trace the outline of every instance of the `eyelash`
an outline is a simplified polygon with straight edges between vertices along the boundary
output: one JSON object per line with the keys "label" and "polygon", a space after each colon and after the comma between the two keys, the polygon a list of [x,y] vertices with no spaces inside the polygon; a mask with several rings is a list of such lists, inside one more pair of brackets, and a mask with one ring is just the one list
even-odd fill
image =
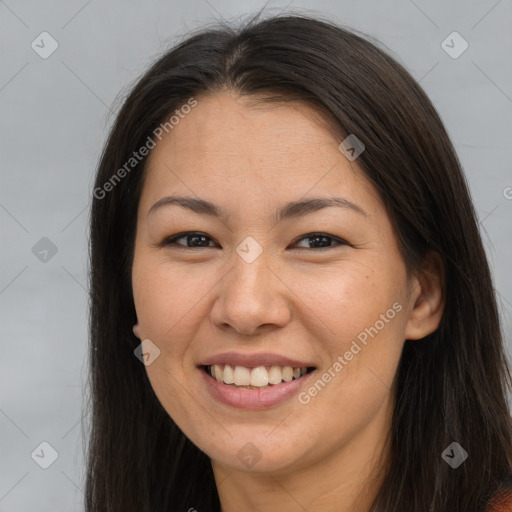
{"label": "eyelash", "polygon": [[[182,238],[186,238],[189,236],[201,236],[213,241],[213,239],[205,234],[200,232],[184,232],[169,237],[163,240],[158,246],[160,247],[164,247],[173,245],[182,247],[184,249],[190,249],[194,250],[211,248],[210,246],[204,247],[188,247],[181,244],[177,244],[176,241]],[[315,250],[323,250],[332,249],[336,247],[345,245],[350,246],[348,242],[338,237],[321,232],[313,232],[302,236],[295,241],[294,244],[305,239],[312,239],[316,237],[322,237],[331,239],[338,243],[338,245],[325,247],[307,248],[302,247],[298,249]]]}

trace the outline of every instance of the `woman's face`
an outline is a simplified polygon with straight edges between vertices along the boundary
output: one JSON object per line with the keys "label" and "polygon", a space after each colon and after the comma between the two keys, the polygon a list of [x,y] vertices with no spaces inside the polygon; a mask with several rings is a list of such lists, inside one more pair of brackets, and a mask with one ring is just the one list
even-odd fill
{"label": "woman's face", "polygon": [[[147,374],[158,399],[181,430],[218,465],[236,470],[285,472],[312,465],[345,449],[357,458],[359,446],[377,446],[391,424],[393,382],[405,337],[415,337],[414,303],[419,293],[415,277],[409,281],[389,218],[375,190],[358,169],[357,160],[349,161],[337,146],[343,141],[329,130],[315,111],[302,104],[254,105],[253,100],[227,91],[203,97],[151,151],[139,206],[132,279],[138,322],[134,330],[148,353]],[[151,208],[168,195],[188,198],[189,207],[173,202]],[[211,378],[206,368],[215,361],[219,364]],[[312,200],[331,201],[329,206],[307,202]],[[195,205],[193,201],[206,201],[216,207]],[[173,243],[163,243],[179,233]],[[303,206],[286,206],[299,201]]]}

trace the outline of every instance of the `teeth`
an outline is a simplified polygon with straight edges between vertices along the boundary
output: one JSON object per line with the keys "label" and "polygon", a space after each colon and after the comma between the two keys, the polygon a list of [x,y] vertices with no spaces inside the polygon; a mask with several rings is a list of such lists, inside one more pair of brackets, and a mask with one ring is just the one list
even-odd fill
{"label": "teeth", "polygon": [[251,372],[250,385],[257,387],[262,387],[267,386],[269,380],[268,376],[268,372],[264,366],[259,366],[261,367],[254,368]]}
{"label": "teeth", "polygon": [[234,372],[231,366],[229,365],[225,365],[223,375],[223,382],[227,384],[234,384],[235,382],[234,376]]}
{"label": "teeth", "polygon": [[277,384],[281,383],[282,379],[282,374],[281,367],[277,366],[271,366],[268,375],[269,383],[274,385]]}
{"label": "teeth", "polygon": [[293,368],[289,366],[279,367],[281,366],[271,366],[269,367],[261,366],[254,368],[249,368],[241,366],[235,366],[215,364],[209,367],[209,374],[218,381],[227,384],[251,389],[269,387],[269,385],[276,385],[282,382],[290,382],[295,379],[299,378],[307,373],[307,368]]}
{"label": "teeth", "polygon": [[289,366],[285,366],[282,371],[283,380],[286,382],[289,382],[293,380],[293,368]]}
{"label": "teeth", "polygon": [[251,370],[248,368],[240,366],[236,366],[234,372],[234,384],[238,386],[246,385],[250,385],[251,379]]}
{"label": "teeth", "polygon": [[221,382],[223,381],[223,372],[220,366],[216,364],[214,365],[213,366],[213,371],[212,376],[217,380]]}

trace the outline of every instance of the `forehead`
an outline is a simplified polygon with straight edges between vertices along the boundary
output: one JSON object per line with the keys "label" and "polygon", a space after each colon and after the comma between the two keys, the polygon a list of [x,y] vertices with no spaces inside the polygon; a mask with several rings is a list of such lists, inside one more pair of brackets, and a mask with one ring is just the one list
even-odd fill
{"label": "forehead", "polygon": [[166,192],[177,191],[203,195],[204,190],[229,199],[235,192],[246,201],[264,201],[270,195],[281,198],[278,202],[302,197],[309,193],[331,193],[333,189],[350,197],[354,202],[361,201],[368,203],[369,197],[361,198],[368,193],[378,202],[378,197],[369,182],[364,178],[355,162],[349,162],[337,149],[343,137],[334,131],[332,123],[311,106],[299,102],[273,103],[260,102],[258,97],[241,96],[229,90],[219,93],[198,97],[196,106],[180,119],[151,152],[148,160],[142,201],[157,200]]}
{"label": "forehead", "polygon": [[[306,104],[296,102],[271,104],[261,101],[261,97],[241,96],[233,92],[224,92],[203,96],[197,98],[197,105],[174,126],[160,146],[168,145],[170,149],[179,151],[181,158],[191,158],[218,157],[224,155],[243,157],[249,157],[280,154],[290,157],[300,149],[304,151],[318,149],[328,143],[336,145],[339,136],[329,132],[327,122],[322,115]],[[187,153],[186,149],[194,149],[194,154]],[[157,150],[153,156],[158,154]]]}

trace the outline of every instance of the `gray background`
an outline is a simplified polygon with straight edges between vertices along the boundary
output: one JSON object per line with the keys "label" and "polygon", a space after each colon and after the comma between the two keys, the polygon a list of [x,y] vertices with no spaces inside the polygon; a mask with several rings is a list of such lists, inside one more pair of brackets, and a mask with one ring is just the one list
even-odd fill
{"label": "gray background", "polygon": [[[81,511],[84,476],[83,431],[87,426],[87,417],[81,422],[87,370],[87,222],[94,170],[113,115],[114,101],[164,49],[184,37],[188,30],[218,18],[237,19],[264,6],[262,1],[192,0],[187,2],[74,0],[70,1],[0,0],[1,46],[0,81],[2,166],[0,208],[2,260],[0,275],[1,340],[0,477],[0,512],[59,511]],[[511,348],[512,280],[510,265],[512,251],[512,157],[512,4],[511,0],[439,1],[406,0],[304,1],[267,2],[267,14],[276,14],[282,10],[325,15],[378,38],[420,82],[441,114],[467,174],[499,294],[507,346]],[[440,44],[455,30],[470,44],[458,58],[450,57]],[[31,48],[32,41],[43,47],[39,34],[46,30],[60,46],[45,60]],[[36,462],[50,462],[51,450],[38,445],[46,440],[59,455],[49,469],[42,469]],[[460,41],[448,41],[454,52],[461,48]],[[45,51],[51,48],[46,38]],[[50,244],[58,250],[52,254]]]}

